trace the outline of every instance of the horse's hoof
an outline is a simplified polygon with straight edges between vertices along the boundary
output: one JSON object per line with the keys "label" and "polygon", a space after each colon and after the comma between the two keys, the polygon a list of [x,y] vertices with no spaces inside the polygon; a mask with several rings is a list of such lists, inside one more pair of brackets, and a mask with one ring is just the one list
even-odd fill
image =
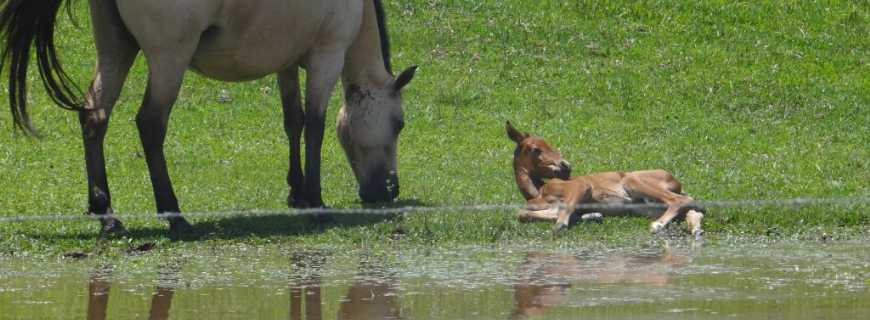
{"label": "horse's hoof", "polygon": [[292,193],[288,195],[287,200],[287,204],[289,208],[301,209],[310,207],[308,202],[303,195]]}
{"label": "horse's hoof", "polygon": [[650,226],[650,232],[655,234],[659,233],[664,229],[664,225],[656,221],[657,222],[652,222]]}
{"label": "horse's hoof", "polygon": [[108,237],[121,236],[127,233],[126,229],[121,222],[121,221],[115,218],[101,218],[101,224],[100,237]]}
{"label": "horse's hoof", "polygon": [[177,237],[189,235],[193,229],[192,225],[185,219],[182,217],[174,217],[169,219],[169,230],[170,234]]}
{"label": "horse's hoof", "polygon": [[697,241],[703,240],[703,237],[704,231],[700,229],[693,231],[693,235],[695,240],[699,240]]}
{"label": "horse's hoof", "polygon": [[335,221],[332,215],[324,213],[318,213],[316,214],[312,214],[309,219],[310,222],[317,225],[323,225],[331,223]]}
{"label": "horse's hoof", "polygon": [[308,205],[308,208],[319,208],[323,209],[327,208],[322,199],[315,199],[313,200],[309,200],[307,201]]}

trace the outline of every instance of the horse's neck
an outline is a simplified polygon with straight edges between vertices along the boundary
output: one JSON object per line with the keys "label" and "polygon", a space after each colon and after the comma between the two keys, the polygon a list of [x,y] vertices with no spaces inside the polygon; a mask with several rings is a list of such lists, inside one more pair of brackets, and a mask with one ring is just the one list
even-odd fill
{"label": "horse's neck", "polygon": [[357,38],[348,50],[345,60],[345,64],[343,74],[343,81],[345,88],[354,85],[364,88],[371,87],[381,87],[391,80],[391,76],[384,63],[383,53],[381,47],[381,42],[376,14],[373,1],[367,0],[364,3],[364,10],[361,28]]}
{"label": "horse's neck", "polygon": [[514,166],[514,172],[517,185],[520,191],[526,200],[534,199],[540,196],[540,189],[544,184],[543,180],[538,177],[531,175],[527,169],[519,165],[515,161]]}

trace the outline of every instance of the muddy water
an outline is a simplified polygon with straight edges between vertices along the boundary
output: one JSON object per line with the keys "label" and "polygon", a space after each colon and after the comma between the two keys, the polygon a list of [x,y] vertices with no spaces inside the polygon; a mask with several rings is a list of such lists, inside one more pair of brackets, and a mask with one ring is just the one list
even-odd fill
{"label": "muddy water", "polygon": [[398,248],[389,252],[364,250],[346,251],[327,249],[258,248],[242,246],[185,252],[176,258],[153,252],[112,261],[95,258],[35,263],[26,259],[0,258],[0,319],[70,318],[77,319],[173,318],[178,319],[445,319],[561,319],[592,318],[627,319],[870,319],[870,240],[835,243],[732,241],[698,243],[650,243],[616,249],[602,244],[589,244],[573,248],[483,247],[439,248]]}

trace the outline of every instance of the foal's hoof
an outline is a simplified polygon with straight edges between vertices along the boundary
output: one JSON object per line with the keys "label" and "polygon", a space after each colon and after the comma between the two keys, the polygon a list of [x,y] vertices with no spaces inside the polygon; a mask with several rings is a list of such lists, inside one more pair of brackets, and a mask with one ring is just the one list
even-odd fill
{"label": "foal's hoof", "polygon": [[553,228],[552,230],[554,235],[557,235],[563,231],[568,229],[568,224],[564,223],[556,223]]}
{"label": "foal's hoof", "polygon": [[580,216],[580,220],[583,222],[587,222],[602,223],[603,221],[603,216],[601,213],[593,212],[595,213],[590,213],[584,214]]}
{"label": "foal's hoof", "polygon": [[650,232],[655,234],[659,233],[664,230],[664,225],[656,221],[654,222],[652,222],[650,226]]}
{"label": "foal's hoof", "polygon": [[704,231],[700,229],[699,229],[692,232],[693,235],[695,240],[699,240],[697,241],[703,240],[703,237]]}

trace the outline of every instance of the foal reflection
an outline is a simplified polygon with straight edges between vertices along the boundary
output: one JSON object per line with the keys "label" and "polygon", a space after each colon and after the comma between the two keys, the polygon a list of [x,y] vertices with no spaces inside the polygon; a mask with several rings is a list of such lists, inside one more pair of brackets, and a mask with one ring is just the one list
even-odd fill
{"label": "foal reflection", "polygon": [[[107,313],[111,283],[111,278],[113,271],[113,267],[109,265],[100,265],[94,269],[89,277],[87,319],[92,320],[102,320],[107,319]],[[179,267],[161,268],[159,275],[158,284],[152,297],[149,313],[149,319],[158,320],[168,319],[174,290],[172,286],[166,284],[174,282],[177,278]]]}
{"label": "foal reflection", "polygon": [[642,255],[616,255],[604,257],[587,257],[564,253],[542,252],[528,252],[519,272],[525,277],[514,285],[514,309],[511,315],[512,320],[543,315],[547,308],[564,303],[568,296],[568,290],[573,284],[588,283],[599,284],[632,283],[660,286],[670,283],[671,279],[669,273],[672,269],[689,263],[691,258],[683,255],[673,254],[667,245],[661,253]]}

